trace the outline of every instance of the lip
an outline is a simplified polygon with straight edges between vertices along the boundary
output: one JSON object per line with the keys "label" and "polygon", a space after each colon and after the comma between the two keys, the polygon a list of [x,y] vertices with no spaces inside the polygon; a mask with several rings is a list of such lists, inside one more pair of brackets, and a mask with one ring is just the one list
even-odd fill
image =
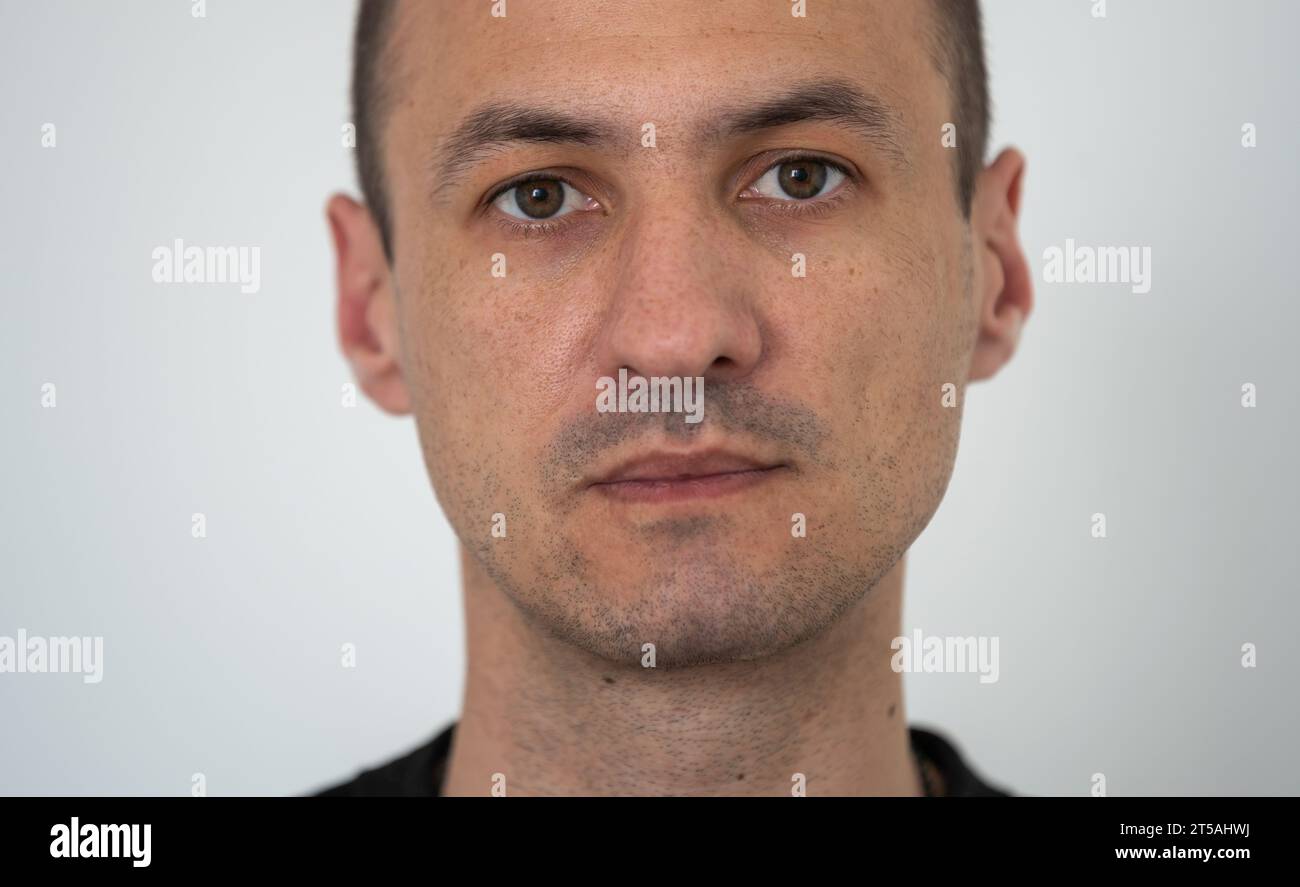
{"label": "lip", "polygon": [[589,485],[589,489],[613,499],[630,502],[671,502],[713,498],[747,489],[767,481],[787,467],[784,463],[764,461],[745,455],[723,450],[708,450],[692,453],[652,452],[624,462]]}

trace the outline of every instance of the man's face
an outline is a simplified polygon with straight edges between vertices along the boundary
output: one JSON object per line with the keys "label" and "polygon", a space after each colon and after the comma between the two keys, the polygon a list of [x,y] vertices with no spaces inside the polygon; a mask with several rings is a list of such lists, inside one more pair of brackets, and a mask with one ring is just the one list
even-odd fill
{"label": "man's face", "polygon": [[[788,647],[822,630],[895,565],[935,512],[950,477],[979,318],[970,239],[954,189],[954,154],[940,139],[952,113],[947,82],[933,64],[930,5],[883,0],[817,5],[802,19],[783,0],[515,3],[498,19],[486,3],[406,3],[399,11],[385,65],[396,100],[386,121],[384,154],[394,243],[393,284],[401,371],[435,491],[463,544],[504,592],[539,624],[597,655],[634,664],[652,642],[661,666],[755,658]],[[597,381],[622,369],[632,376],[704,377],[703,417],[597,412]],[[453,134],[477,111],[498,103],[575,119],[551,141],[508,140],[448,166]],[[945,406],[944,385],[956,386],[956,407]],[[532,172],[545,181],[505,188]]]}

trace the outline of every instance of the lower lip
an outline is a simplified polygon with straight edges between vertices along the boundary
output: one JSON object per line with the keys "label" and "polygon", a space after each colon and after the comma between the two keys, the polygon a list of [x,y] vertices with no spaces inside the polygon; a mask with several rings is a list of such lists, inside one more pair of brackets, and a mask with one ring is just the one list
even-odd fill
{"label": "lower lip", "polygon": [[648,503],[663,503],[709,499],[749,489],[772,478],[783,466],[769,468],[740,471],[675,479],[633,480],[598,483],[593,485],[591,489],[617,501]]}

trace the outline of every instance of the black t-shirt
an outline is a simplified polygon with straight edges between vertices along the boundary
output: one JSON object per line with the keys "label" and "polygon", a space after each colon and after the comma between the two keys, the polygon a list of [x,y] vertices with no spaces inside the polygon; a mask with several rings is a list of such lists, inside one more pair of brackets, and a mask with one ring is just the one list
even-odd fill
{"label": "black t-shirt", "polygon": [[[455,726],[454,722],[425,744],[380,766],[360,772],[355,778],[314,793],[315,796],[376,796],[435,797],[440,795]],[[914,727],[909,730],[913,750],[928,772],[935,794],[950,797],[1011,797],[1010,791],[989,784],[968,767],[954,746],[937,733]]]}

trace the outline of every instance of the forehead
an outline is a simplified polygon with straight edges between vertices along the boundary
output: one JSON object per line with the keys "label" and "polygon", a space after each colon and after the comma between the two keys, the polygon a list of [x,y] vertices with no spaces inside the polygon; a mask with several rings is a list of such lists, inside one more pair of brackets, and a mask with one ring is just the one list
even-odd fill
{"label": "forehead", "polygon": [[718,100],[760,97],[792,82],[820,78],[855,82],[896,109],[905,123],[942,92],[943,82],[932,58],[933,11],[928,3],[911,0],[807,0],[805,16],[795,17],[793,0],[622,0],[507,0],[505,17],[493,17],[491,0],[403,0],[392,25],[386,63],[398,108],[411,110],[438,129],[449,128],[486,99],[583,102],[625,114],[629,124],[701,116]]}

